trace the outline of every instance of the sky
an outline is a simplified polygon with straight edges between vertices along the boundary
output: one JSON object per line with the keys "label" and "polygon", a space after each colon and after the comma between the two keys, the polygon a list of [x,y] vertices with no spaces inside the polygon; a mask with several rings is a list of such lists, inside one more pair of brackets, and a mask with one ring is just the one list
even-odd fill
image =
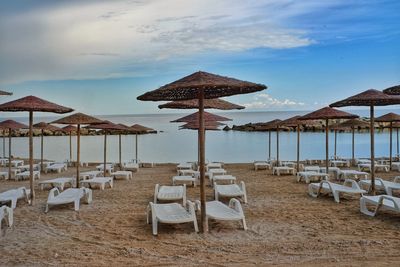
{"label": "sky", "polygon": [[136,100],[137,96],[200,70],[267,85],[268,89],[258,93],[230,97],[225,99],[246,106],[248,110],[258,111],[301,110],[314,110],[341,99],[371,88],[381,90],[400,83],[400,0],[190,0],[116,0],[112,1],[94,0],[14,0],[0,2],[0,89],[13,92],[14,96],[2,98],[0,103],[28,95],[34,95],[93,115],[116,114],[136,114],[166,112],[157,108],[158,102],[143,102]]}

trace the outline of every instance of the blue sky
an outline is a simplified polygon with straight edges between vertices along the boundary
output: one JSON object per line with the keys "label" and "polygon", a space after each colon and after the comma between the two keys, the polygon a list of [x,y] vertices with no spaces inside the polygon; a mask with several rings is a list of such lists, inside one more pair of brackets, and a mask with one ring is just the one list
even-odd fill
{"label": "blue sky", "polygon": [[249,110],[312,110],[369,88],[382,89],[400,83],[400,1],[356,0],[252,0],[242,1],[214,0],[185,1],[179,0],[79,1],[16,0],[0,2],[0,89],[14,91],[14,96],[1,99],[5,101],[31,94],[92,114],[132,114],[166,112],[157,110],[158,103],[136,101],[137,96],[196,71],[201,70],[265,84],[269,87],[266,91],[254,94],[230,97],[230,101],[246,105]]}

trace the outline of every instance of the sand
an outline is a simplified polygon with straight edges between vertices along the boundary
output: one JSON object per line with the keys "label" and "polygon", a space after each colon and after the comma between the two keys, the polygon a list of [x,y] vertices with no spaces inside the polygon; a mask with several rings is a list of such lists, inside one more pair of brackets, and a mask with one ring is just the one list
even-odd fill
{"label": "sand", "polygon": [[[251,164],[226,164],[229,173],[246,182],[249,204],[243,205],[249,230],[244,232],[238,222],[210,222],[210,232],[204,235],[194,233],[193,224],[169,225],[160,225],[157,238],[152,235],[151,226],[146,224],[146,205],[152,201],[155,183],[170,184],[172,176],[176,173],[174,165],[164,165],[140,170],[131,181],[119,180],[114,183],[114,189],[94,190],[93,194],[94,202],[90,205],[82,204],[79,212],[73,211],[72,205],[52,208],[48,214],[43,213],[49,190],[41,191],[37,189],[37,200],[34,206],[29,206],[21,200],[14,214],[15,222],[14,228],[5,230],[5,235],[0,238],[0,265],[5,266],[185,266],[242,266],[265,265],[336,266],[394,266],[400,264],[400,214],[385,212],[372,219],[360,213],[358,197],[345,197],[340,204],[335,203],[331,197],[312,198],[307,195],[307,184],[296,182],[294,176],[271,176],[270,171],[254,171]],[[0,181],[0,191],[24,185],[28,187],[28,182]],[[192,200],[198,199],[199,187],[194,188],[188,187],[188,197]],[[56,174],[42,175],[41,180],[61,176]],[[213,200],[212,188],[207,188],[207,198]],[[381,174],[377,175],[384,178],[393,177],[396,173]],[[74,169],[70,168],[63,176],[73,175]]]}

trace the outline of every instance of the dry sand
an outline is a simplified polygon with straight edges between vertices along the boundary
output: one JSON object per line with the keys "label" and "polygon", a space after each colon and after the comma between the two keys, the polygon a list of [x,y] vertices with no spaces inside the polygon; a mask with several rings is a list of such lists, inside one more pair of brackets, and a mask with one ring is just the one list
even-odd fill
{"label": "dry sand", "polygon": [[[48,191],[38,191],[36,204],[32,207],[20,200],[14,214],[15,225],[0,238],[0,265],[5,266],[185,266],[243,266],[260,265],[345,266],[400,266],[400,215],[388,212],[382,213],[375,218],[369,218],[359,212],[359,202],[357,198],[347,197],[339,204],[335,203],[331,197],[312,198],[307,195],[307,185],[295,182],[294,176],[271,176],[269,171],[254,171],[251,164],[234,164],[225,166],[229,173],[246,182],[248,192],[249,204],[244,205],[249,231],[243,231],[238,223],[230,222],[210,222],[210,233],[205,235],[194,233],[192,224],[172,225],[160,225],[158,237],[152,236],[151,226],[146,224],[145,208],[152,199],[155,183],[170,184],[175,171],[174,165],[166,165],[140,170],[131,181],[117,180],[114,185],[114,189],[94,190],[94,200],[91,206],[82,203],[80,212],[74,212],[71,205],[51,209],[48,214],[43,213]],[[28,182],[10,182],[0,181],[0,191],[19,186],[28,186]],[[188,187],[188,199],[198,199],[199,187],[194,188]],[[378,174],[383,178],[392,178],[396,173]],[[213,197],[211,188],[207,188],[207,196],[211,201]],[[59,176],[55,174],[41,176],[41,180]],[[71,167],[65,175],[72,175],[74,171]]]}

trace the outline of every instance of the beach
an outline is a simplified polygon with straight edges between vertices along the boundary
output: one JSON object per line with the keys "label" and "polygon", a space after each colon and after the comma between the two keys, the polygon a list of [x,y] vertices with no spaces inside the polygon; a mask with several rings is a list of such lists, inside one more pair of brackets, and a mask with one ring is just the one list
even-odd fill
{"label": "beach", "polygon": [[[118,180],[114,182],[114,188],[101,191],[97,189],[93,190],[93,201],[91,205],[82,204],[79,212],[73,211],[72,205],[60,206],[51,208],[48,214],[43,213],[49,190],[40,191],[37,186],[37,196],[35,206],[30,206],[21,199],[14,211],[14,225],[12,229],[7,229],[5,234],[0,240],[1,253],[0,265],[5,266],[207,266],[253,266],[258,265],[339,266],[396,266],[400,260],[400,227],[399,214],[384,212],[373,218],[363,215],[359,209],[359,197],[349,196],[342,198],[340,204],[334,202],[332,197],[325,196],[315,199],[307,195],[307,184],[297,183],[294,176],[272,176],[269,170],[253,171],[253,164],[226,164],[225,169],[240,181],[245,181],[248,195],[248,204],[242,204],[249,229],[245,232],[238,222],[221,222],[210,221],[210,232],[206,234],[195,234],[192,223],[172,225],[159,224],[158,236],[152,236],[151,225],[146,224],[146,207],[153,198],[155,184],[170,185],[172,176],[176,175],[176,164],[160,164],[153,168],[142,168],[134,174],[132,180]],[[29,182],[2,181],[2,191],[21,186],[29,187]],[[72,176],[75,172],[75,168],[69,168],[67,172],[60,174],[42,174],[41,180],[63,176]],[[187,187],[188,199],[195,200],[199,199],[199,187]],[[398,173],[391,172],[376,174],[385,179],[392,179]],[[212,188],[207,186],[207,200],[214,200]],[[226,203],[230,200],[222,199]]]}

